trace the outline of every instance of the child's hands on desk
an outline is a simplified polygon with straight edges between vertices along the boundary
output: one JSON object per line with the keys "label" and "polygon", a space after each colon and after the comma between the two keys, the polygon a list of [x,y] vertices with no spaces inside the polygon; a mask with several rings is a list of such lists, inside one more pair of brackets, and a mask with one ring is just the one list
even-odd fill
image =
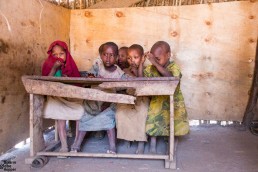
{"label": "child's hands on desk", "polygon": [[65,64],[58,60],[54,63],[53,68],[55,68],[56,69],[61,66]]}

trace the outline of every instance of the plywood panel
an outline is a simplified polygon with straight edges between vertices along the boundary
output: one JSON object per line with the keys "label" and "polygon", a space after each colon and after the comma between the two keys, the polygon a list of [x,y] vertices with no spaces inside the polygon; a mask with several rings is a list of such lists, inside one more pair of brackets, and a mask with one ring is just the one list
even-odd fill
{"label": "plywood panel", "polygon": [[16,0],[0,0],[0,65],[1,69],[0,80],[0,149],[0,153],[6,151],[17,143],[29,137],[29,96],[22,85],[21,76],[26,74],[29,75],[33,74],[40,75],[41,65],[43,61],[47,56],[47,49],[51,42],[57,39],[69,42],[69,33],[70,11],[64,8],[53,5],[41,0],[25,0],[21,2]]}
{"label": "plywood panel", "polygon": [[78,65],[80,70],[88,70],[91,66],[93,61],[98,55],[98,49],[101,44],[107,41],[113,41],[120,46],[129,46],[135,42],[143,46],[145,51],[148,51],[155,42],[159,40],[163,40],[168,42],[172,48],[173,58],[180,66],[182,70],[183,76],[181,84],[190,119],[201,119],[230,120],[241,121],[244,113],[248,98],[248,94],[251,84],[254,66],[254,59],[258,28],[257,12],[258,10],[258,1],[254,2],[234,2],[174,7],[125,8],[94,10],[77,10],[71,12],[70,40],[72,53]]}

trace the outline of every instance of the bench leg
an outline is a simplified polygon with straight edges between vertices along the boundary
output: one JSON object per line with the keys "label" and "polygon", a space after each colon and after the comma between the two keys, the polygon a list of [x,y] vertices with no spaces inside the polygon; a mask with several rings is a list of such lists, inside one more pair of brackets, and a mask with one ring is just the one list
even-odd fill
{"label": "bench leg", "polygon": [[175,150],[175,145],[174,128],[174,104],[173,95],[170,95],[170,128],[169,145],[169,149],[168,147],[169,153],[169,159],[167,160],[165,160],[165,168],[176,169],[176,165]]}
{"label": "bench leg", "polygon": [[58,129],[57,120],[55,120],[55,140],[56,142],[59,141]]}
{"label": "bench leg", "polygon": [[42,121],[43,111],[44,100],[44,96],[40,95],[38,95],[30,94],[30,157],[32,157],[36,156],[36,153],[44,149],[45,148],[45,144],[43,134],[43,125]]}

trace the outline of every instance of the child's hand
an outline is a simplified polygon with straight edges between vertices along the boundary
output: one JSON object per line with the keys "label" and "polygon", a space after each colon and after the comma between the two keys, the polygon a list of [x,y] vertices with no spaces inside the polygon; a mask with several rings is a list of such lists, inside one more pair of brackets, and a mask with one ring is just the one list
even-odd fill
{"label": "child's hand", "polygon": [[57,60],[54,64],[53,67],[53,68],[57,69],[59,67],[63,65],[63,63]]}
{"label": "child's hand", "polygon": [[144,53],[144,54],[141,59],[140,64],[144,64],[144,63],[149,52],[148,52]]}
{"label": "child's hand", "polygon": [[149,52],[148,51],[147,57],[150,62],[154,65],[157,64],[156,60],[153,54]]}
{"label": "child's hand", "polygon": [[138,68],[136,67],[131,67],[131,69],[130,69],[132,73],[136,76],[138,75]]}

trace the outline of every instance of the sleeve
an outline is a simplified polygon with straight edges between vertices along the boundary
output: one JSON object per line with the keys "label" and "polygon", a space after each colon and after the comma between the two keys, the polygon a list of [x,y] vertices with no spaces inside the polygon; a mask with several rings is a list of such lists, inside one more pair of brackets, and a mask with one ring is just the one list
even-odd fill
{"label": "sleeve", "polygon": [[99,75],[99,67],[97,63],[94,63],[94,64],[90,70],[87,72],[90,73],[94,74],[95,77],[98,77]]}
{"label": "sleeve", "polygon": [[170,64],[167,68],[170,73],[171,71],[171,73],[174,77],[178,77],[181,78],[182,76],[179,66],[173,62],[173,63]]}
{"label": "sleeve", "polygon": [[146,67],[143,71],[143,76],[146,77],[153,77],[151,70],[151,66]]}

